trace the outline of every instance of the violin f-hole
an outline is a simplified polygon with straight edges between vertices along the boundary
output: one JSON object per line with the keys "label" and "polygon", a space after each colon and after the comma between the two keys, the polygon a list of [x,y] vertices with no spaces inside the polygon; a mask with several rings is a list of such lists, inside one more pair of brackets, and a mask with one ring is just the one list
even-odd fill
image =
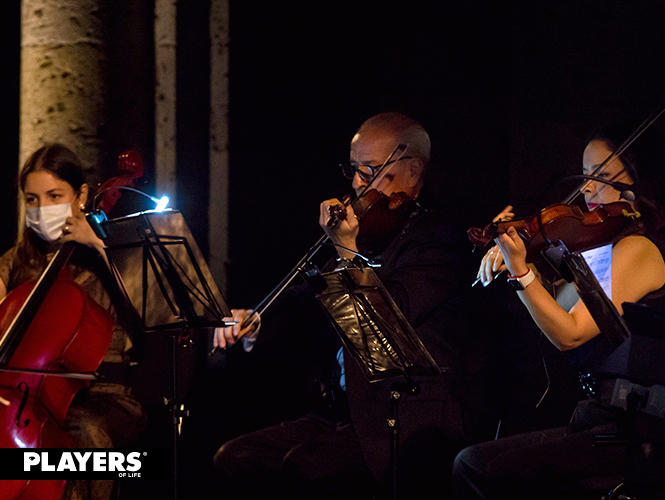
{"label": "violin f-hole", "polygon": [[28,384],[24,381],[23,381],[18,384],[17,388],[22,391],[23,394],[18,409],[16,417],[16,423],[19,428],[23,428],[27,427],[30,423],[30,419],[26,419],[25,421],[21,422],[21,417],[23,410],[24,410],[28,400],[30,391]]}

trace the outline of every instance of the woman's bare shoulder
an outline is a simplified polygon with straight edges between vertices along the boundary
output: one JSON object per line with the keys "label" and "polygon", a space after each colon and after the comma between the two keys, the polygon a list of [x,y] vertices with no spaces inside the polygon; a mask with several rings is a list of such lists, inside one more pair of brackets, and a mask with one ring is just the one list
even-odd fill
{"label": "woman's bare shoulder", "polygon": [[653,241],[642,235],[631,235],[623,238],[614,245],[614,254],[624,255],[637,258],[638,257],[648,257],[657,258],[663,263],[663,257],[660,251]]}
{"label": "woman's bare shoulder", "polygon": [[639,297],[632,297],[633,300],[638,299],[645,294],[661,288],[665,283],[665,262],[662,254],[658,247],[647,237],[639,235],[632,235],[624,238],[615,245],[613,251],[613,272],[620,275],[619,280],[628,283],[633,282],[639,282],[642,289]]}

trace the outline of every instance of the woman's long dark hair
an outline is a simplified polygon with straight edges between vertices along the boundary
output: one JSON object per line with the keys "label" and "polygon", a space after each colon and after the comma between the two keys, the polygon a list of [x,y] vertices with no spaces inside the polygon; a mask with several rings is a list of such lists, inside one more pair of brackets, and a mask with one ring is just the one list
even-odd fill
{"label": "woman's long dark hair", "polygon": [[[634,140],[620,156],[620,160],[635,183],[635,189],[637,196],[635,207],[642,215],[642,222],[647,232],[655,231],[665,225],[665,136],[662,130],[656,124],[652,124]],[[640,121],[632,119],[624,119],[606,125],[598,129],[589,139],[603,141],[612,152],[616,151],[630,135],[638,129]]]}
{"label": "woman's long dark hair", "polygon": [[83,168],[76,154],[68,148],[60,144],[55,143],[44,146],[34,152],[27,160],[21,170],[19,177],[19,186],[22,193],[24,191],[27,175],[33,172],[40,171],[46,171],[51,173],[57,178],[66,182],[78,193],[81,187],[85,182],[85,176]]}
{"label": "woman's long dark hair", "polygon": [[[31,172],[47,171],[57,178],[68,183],[73,188],[75,193],[80,193],[81,188],[85,181],[84,170],[76,154],[68,148],[61,144],[54,143],[46,145],[38,149],[27,159],[20,172],[18,180],[20,201],[23,206],[25,202],[25,188],[27,177]],[[25,281],[31,271],[43,268],[46,264],[46,256],[47,244],[30,229],[25,227],[24,211],[21,211],[17,243],[17,264],[10,278],[9,289]]]}

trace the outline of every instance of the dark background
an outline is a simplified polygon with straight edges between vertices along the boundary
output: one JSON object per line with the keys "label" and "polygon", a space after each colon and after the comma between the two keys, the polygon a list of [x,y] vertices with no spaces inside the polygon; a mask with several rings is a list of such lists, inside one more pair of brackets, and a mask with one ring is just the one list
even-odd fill
{"label": "dark background", "polygon": [[[628,114],[645,119],[665,98],[664,34],[665,4],[662,0],[607,0],[519,2],[462,1],[310,2],[264,2],[230,1],[230,259],[227,264],[228,298],[232,306],[248,306],[262,299],[319,236],[318,205],[324,199],[346,195],[350,190],[337,165],[348,156],[348,145],[357,127],[372,114],[389,110],[401,111],[421,121],[432,137],[433,161],[429,183],[431,200],[464,224],[483,225],[510,202],[519,215],[530,216],[554,180],[579,171],[585,139],[597,125]],[[116,0],[108,7],[109,111],[104,140],[108,156],[98,168],[112,177],[117,156],[126,149],[136,149],[143,156],[146,171],[142,187],[152,193],[154,187],[153,3]],[[179,206],[203,251],[207,255],[208,145],[209,81],[208,0],[182,0],[178,2],[177,161]],[[20,2],[9,2],[5,17],[3,139],[0,151],[8,181],[1,185],[5,213],[13,214],[18,144]],[[16,233],[13,216],[2,218],[2,247],[9,247]],[[557,192],[550,192],[549,202],[557,201]]]}
{"label": "dark background", "polygon": [[[332,2],[273,2],[230,0],[230,259],[227,265],[227,297],[231,307],[249,307],[262,299],[319,237],[318,206],[322,200],[347,194],[350,190],[337,165],[348,157],[349,141],[362,121],[381,111],[401,111],[419,120],[431,134],[434,161],[428,185],[428,202],[465,226],[483,226],[507,204],[513,204],[518,215],[532,215],[543,198],[554,202],[568,193],[549,189],[556,179],[579,172],[586,137],[600,124],[629,114],[644,120],[665,98],[665,2],[660,0],[434,1]],[[154,188],[153,2],[109,1],[109,109],[106,148],[109,152],[100,170],[112,173],[116,156],[126,149],[137,149],[147,166],[142,186],[151,193]],[[179,205],[202,250],[207,254],[209,52],[207,0],[178,0],[178,72],[177,160]],[[15,174],[18,161],[18,126],[20,2],[11,1],[5,7],[3,139],[0,153],[4,166],[2,244],[7,249],[15,238]],[[212,426],[204,454],[238,429],[232,425],[244,416],[242,395],[225,399],[213,390],[208,398],[221,398],[214,415],[203,423]],[[169,419],[155,435],[168,435]],[[193,449],[206,437],[195,435]]]}
{"label": "dark background", "polygon": [[579,1],[533,2],[411,2],[294,4],[274,3],[259,8],[250,1],[231,4],[231,250],[229,298],[232,304],[250,304],[262,296],[319,235],[316,207],[320,201],[349,191],[335,166],[347,156],[348,144],[357,126],[367,117],[384,110],[401,110],[422,122],[433,139],[433,164],[430,185],[434,200],[454,218],[476,225],[484,224],[510,202],[519,214],[530,215],[547,187],[564,175],[579,172],[584,140],[599,123],[630,113],[643,119],[665,98],[663,23],[665,11],[663,2]]}

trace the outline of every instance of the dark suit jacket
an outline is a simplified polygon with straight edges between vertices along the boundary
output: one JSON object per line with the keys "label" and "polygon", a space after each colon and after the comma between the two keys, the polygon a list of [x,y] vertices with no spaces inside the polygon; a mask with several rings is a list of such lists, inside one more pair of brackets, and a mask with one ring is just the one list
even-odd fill
{"label": "dark suit jacket", "polygon": [[396,443],[399,456],[400,484],[439,480],[459,449],[472,440],[472,429],[464,409],[466,318],[465,291],[470,289],[475,270],[471,261],[471,248],[464,231],[455,227],[433,212],[426,212],[413,219],[381,255],[382,266],[376,273],[442,371],[440,376],[417,376],[418,394],[404,393],[397,402],[397,419],[399,440],[395,441],[387,420],[393,418],[395,409],[390,396],[393,384],[401,379],[391,379],[369,383],[349,352],[345,353],[346,384],[351,416],[368,465],[377,479],[388,485],[392,472],[391,449]]}

